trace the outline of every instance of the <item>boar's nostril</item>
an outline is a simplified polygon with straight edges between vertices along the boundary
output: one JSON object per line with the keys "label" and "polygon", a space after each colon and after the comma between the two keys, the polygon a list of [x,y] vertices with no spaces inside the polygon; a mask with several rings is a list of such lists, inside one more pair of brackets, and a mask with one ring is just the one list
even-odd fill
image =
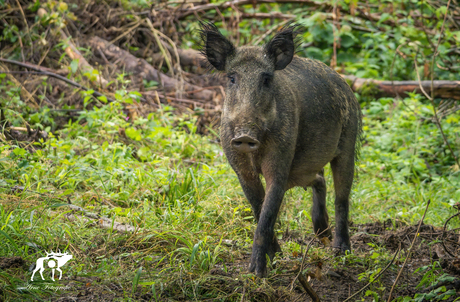
{"label": "boar's nostril", "polygon": [[256,151],[259,147],[260,143],[259,141],[255,139],[245,135],[232,139],[232,147],[238,151],[245,153]]}

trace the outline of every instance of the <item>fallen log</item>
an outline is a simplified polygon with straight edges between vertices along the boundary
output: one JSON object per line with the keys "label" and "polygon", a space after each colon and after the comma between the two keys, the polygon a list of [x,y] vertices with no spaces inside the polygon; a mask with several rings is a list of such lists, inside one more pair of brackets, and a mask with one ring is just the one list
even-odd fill
{"label": "fallen log", "polygon": [[[349,75],[342,75],[343,78],[346,79],[353,90],[358,93],[362,92],[365,88],[370,89],[371,93],[376,97],[396,97],[400,96],[404,97],[413,92],[422,93],[420,86],[431,96],[431,81],[385,81],[370,79],[359,78]],[[433,82],[434,97],[437,98],[451,99],[460,100],[460,81],[446,81],[438,80]]]}
{"label": "fallen log", "polygon": [[[375,97],[404,97],[413,92],[421,93],[420,84],[427,93],[431,96],[431,81],[421,81],[420,83],[417,81],[386,81],[370,79],[360,78],[350,75],[341,75],[349,84],[354,92],[362,93],[364,88],[368,88]],[[460,100],[460,81],[437,81],[439,80],[433,82],[434,97],[439,98]],[[179,54],[182,62],[187,62],[187,64],[191,64],[195,62],[200,62],[198,66],[203,66],[202,54],[198,51],[193,49],[183,50],[178,49]]]}
{"label": "fallen log", "polygon": [[[52,70],[51,69],[39,66],[29,63],[23,63],[13,60],[11,60],[0,58],[0,62],[3,62],[12,64],[26,68],[31,69],[41,74],[55,78],[65,82],[73,86],[83,90],[88,91],[89,89],[71,80],[70,80],[56,72],[47,71],[50,70]],[[92,94],[95,97],[100,97],[104,95],[96,91],[93,91]],[[107,98],[108,101],[113,102],[113,100],[109,98]],[[1,74],[1,69],[0,72]]]}
{"label": "fallen log", "polygon": [[[206,62],[200,52],[193,49],[183,49],[177,48],[177,52],[179,56],[180,64],[183,67],[199,67],[204,70],[208,67]],[[155,53],[152,57],[153,63],[158,63],[164,59],[163,54],[159,53]],[[173,50],[169,45],[164,45],[171,53]],[[175,62],[177,58],[172,57],[173,62]]]}
{"label": "fallen log", "polygon": [[213,99],[216,93],[214,91],[206,90],[202,90],[202,88],[191,84],[184,81],[180,81],[161,73],[143,59],[138,58],[126,51],[112,44],[105,40],[95,36],[88,40],[88,45],[92,47],[95,50],[101,50],[108,60],[112,60],[114,64],[128,72],[132,73],[148,81],[155,81],[161,84],[166,91],[175,91],[178,98],[187,97],[185,98],[200,99],[210,101]]}

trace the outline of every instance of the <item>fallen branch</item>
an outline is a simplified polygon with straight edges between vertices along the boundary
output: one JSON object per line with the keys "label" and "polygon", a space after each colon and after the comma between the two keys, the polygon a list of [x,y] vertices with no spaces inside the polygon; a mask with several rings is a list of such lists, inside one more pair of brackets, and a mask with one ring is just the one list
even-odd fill
{"label": "fallen branch", "polygon": [[350,85],[353,90],[358,93],[366,86],[371,86],[376,89],[376,97],[392,97],[408,95],[409,92],[423,93],[421,87],[428,93],[433,93],[435,98],[450,98],[460,100],[460,81],[433,81],[433,87],[431,81],[387,81],[359,78],[349,75],[340,75],[345,79],[351,82]]}
{"label": "fallen branch", "polygon": [[301,284],[307,293],[312,299],[315,302],[320,302],[320,299],[316,292],[313,289],[309,283],[304,275],[303,275],[301,271],[298,276],[298,279]]}
{"label": "fallen branch", "polygon": [[442,234],[441,238],[441,242],[444,249],[450,256],[454,258],[458,258],[458,256],[450,252],[447,248],[444,241],[445,238],[447,225],[448,223],[451,219],[460,215],[460,212],[457,213],[449,217],[446,221],[444,225]]}
{"label": "fallen branch", "polygon": [[78,62],[78,66],[82,72],[83,75],[89,79],[89,76],[85,75],[88,73],[92,76],[92,75],[96,75],[97,83],[101,85],[102,87],[100,88],[104,88],[108,85],[108,81],[102,77],[103,76],[97,73],[94,73],[94,69],[86,60],[82,55],[80,52],[63,31],[61,28],[60,32],[61,36],[66,40],[67,46],[65,49],[66,54],[73,60],[77,60]]}
{"label": "fallen branch", "polygon": [[70,221],[82,221],[86,223],[91,222],[100,227],[106,229],[112,229],[121,232],[133,232],[141,230],[140,228],[136,228],[130,225],[120,223],[116,222],[109,218],[101,217],[95,213],[89,212],[78,206],[69,204],[68,207],[74,211],[82,212],[85,217],[71,213],[64,214],[64,217]]}
{"label": "fallen branch", "polygon": [[429,200],[428,200],[424,213],[421,220],[420,221],[413,240],[412,241],[410,248],[409,248],[407,256],[403,264],[400,269],[391,289],[389,295],[387,302],[391,302],[392,294],[396,285],[407,262],[411,255],[412,249],[414,245],[415,241],[419,235],[420,228],[422,224],[426,214],[431,201]]}
{"label": "fallen branch", "polygon": [[244,18],[249,18],[264,19],[268,18],[269,19],[293,19],[297,16],[296,15],[288,14],[284,14],[279,12],[275,12],[273,13],[242,13],[241,17],[242,16]]}
{"label": "fallen branch", "polygon": [[[177,80],[161,73],[143,59],[138,58],[126,51],[112,44],[105,40],[98,37],[93,37],[87,42],[92,48],[101,50],[109,60],[111,59],[115,61],[114,63],[127,72],[130,72],[148,81],[154,81],[158,82],[168,91],[176,91],[177,88],[181,86],[181,83]],[[208,101],[211,101],[215,95],[215,91],[204,90],[194,93],[190,93],[186,91],[195,91],[202,88],[185,82],[183,85],[187,98],[200,99]]]}
{"label": "fallen branch", "polygon": [[[92,219],[86,218],[82,216],[70,213],[66,213],[68,214],[64,214],[64,216],[67,220],[72,221],[81,221],[85,223],[87,223],[92,222],[93,224],[98,226],[104,229],[112,229],[123,233],[130,232],[135,232],[136,228],[130,225],[127,225],[119,223],[114,221],[112,225],[112,220],[107,218]],[[142,229],[137,229],[138,231]]]}
{"label": "fallen branch", "polygon": [[[13,76],[10,76],[8,77],[16,86],[21,88],[21,94],[24,98],[26,103],[30,100],[31,100],[34,108],[39,108],[39,106],[36,102],[32,94]],[[12,72],[2,66],[0,66],[0,73],[9,74]]]}
{"label": "fallen branch", "polygon": [[[90,90],[89,89],[75,82],[55,73],[48,71],[45,70],[41,67],[28,63],[22,63],[17,61],[0,58],[0,62],[3,62],[31,69],[35,71],[39,72],[44,75],[56,78],[76,87],[86,91]],[[96,91],[95,91],[91,94],[95,97],[105,96],[104,95]],[[115,100],[108,98],[106,99],[111,102]]]}

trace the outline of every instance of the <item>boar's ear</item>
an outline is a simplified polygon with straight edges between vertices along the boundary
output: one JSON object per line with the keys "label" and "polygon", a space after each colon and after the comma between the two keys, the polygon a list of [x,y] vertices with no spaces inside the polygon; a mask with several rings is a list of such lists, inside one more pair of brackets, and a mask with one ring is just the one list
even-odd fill
{"label": "boar's ear", "polygon": [[296,29],[297,25],[293,24],[289,24],[282,28],[272,39],[265,47],[265,51],[270,58],[274,60],[275,70],[281,70],[285,68],[292,60],[296,49],[296,41],[295,37],[297,33]]}
{"label": "boar's ear", "polygon": [[224,71],[227,58],[233,54],[235,50],[235,48],[230,41],[229,41],[222,35],[214,24],[208,23],[200,22],[201,28],[200,33],[202,41],[201,53],[202,53],[210,64],[220,71]]}

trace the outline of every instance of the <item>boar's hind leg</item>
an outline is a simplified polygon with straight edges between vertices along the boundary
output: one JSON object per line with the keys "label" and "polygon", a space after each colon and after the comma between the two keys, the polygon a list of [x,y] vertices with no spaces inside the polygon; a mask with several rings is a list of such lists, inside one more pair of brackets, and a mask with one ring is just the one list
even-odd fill
{"label": "boar's hind leg", "polygon": [[317,176],[312,186],[313,192],[313,205],[311,213],[312,217],[313,225],[315,233],[321,237],[327,237],[330,239],[332,239],[331,231],[328,224],[328,216],[326,206],[326,183],[324,177],[324,168]]}
{"label": "boar's hind leg", "polygon": [[349,200],[354,174],[354,145],[353,148],[349,148],[348,152],[343,152],[331,161],[331,167],[333,174],[335,193],[335,215],[336,221],[335,236],[333,244],[333,248],[340,249],[341,253],[350,250],[350,242],[348,228]]}

